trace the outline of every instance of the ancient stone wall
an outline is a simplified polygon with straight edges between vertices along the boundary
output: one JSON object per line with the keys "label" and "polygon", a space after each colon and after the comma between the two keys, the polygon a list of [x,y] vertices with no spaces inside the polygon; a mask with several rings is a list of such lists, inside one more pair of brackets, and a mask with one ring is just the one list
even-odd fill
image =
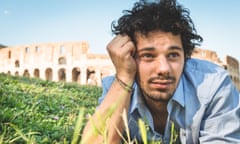
{"label": "ancient stone wall", "polygon": [[88,54],[89,46],[87,42],[66,42],[64,43],[56,43],[36,44],[19,46],[7,47],[0,49],[0,72],[7,73],[13,75],[17,75],[31,77],[40,78],[45,80],[60,81],[72,82],[76,82],[80,84],[92,84],[101,85],[101,80],[103,76],[109,75],[114,73],[114,68],[108,56],[103,54]]}
{"label": "ancient stone wall", "polygon": [[226,67],[231,76],[232,79],[234,83],[238,86],[238,87],[240,91],[240,83],[239,68],[239,64],[238,60],[230,56],[226,56],[225,60],[227,67]]}

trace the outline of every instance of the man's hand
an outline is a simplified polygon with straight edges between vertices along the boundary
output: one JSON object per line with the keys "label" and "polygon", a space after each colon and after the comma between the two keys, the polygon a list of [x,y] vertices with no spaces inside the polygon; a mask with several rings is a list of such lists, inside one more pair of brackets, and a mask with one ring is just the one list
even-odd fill
{"label": "man's hand", "polygon": [[123,81],[127,83],[131,82],[129,81],[133,82],[136,72],[136,63],[134,57],[133,57],[135,53],[136,49],[133,42],[131,40],[129,36],[125,35],[118,35],[107,45],[107,49],[112,61],[114,65],[116,70],[117,76],[119,78]]}

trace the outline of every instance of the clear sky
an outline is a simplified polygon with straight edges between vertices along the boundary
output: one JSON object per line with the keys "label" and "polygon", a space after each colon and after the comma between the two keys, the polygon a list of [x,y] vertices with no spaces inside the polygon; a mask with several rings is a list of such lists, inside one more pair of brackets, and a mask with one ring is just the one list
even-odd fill
{"label": "clear sky", "polygon": [[[88,41],[90,45],[90,53],[106,53],[106,44],[114,37],[111,33],[111,24],[113,20],[117,20],[122,14],[122,10],[130,9],[135,1],[131,0],[0,0],[0,44],[11,46],[27,44],[69,41]],[[189,9],[197,30],[203,37],[204,41],[201,48],[208,49],[216,51],[219,56],[222,60],[225,55],[231,55],[240,61],[240,8],[239,10],[240,0],[179,0],[180,3]]]}

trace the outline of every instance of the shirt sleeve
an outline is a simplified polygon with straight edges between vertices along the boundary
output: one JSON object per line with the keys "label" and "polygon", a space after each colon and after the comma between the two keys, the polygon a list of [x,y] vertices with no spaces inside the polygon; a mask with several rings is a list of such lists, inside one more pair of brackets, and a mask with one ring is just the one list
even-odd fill
{"label": "shirt sleeve", "polygon": [[115,78],[113,77],[115,76],[108,76],[102,79],[102,95],[100,96],[98,100],[98,101],[99,106],[105,97],[107,93]]}
{"label": "shirt sleeve", "polygon": [[200,133],[199,139],[200,143],[240,143],[240,95],[238,91],[233,84],[230,78],[231,77],[226,77],[222,84],[217,89],[213,99],[211,101],[205,112],[205,114],[201,124]]}

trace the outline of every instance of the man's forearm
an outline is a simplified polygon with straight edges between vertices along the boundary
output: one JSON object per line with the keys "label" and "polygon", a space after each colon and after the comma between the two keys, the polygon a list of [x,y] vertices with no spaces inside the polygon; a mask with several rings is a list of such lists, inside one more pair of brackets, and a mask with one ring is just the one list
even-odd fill
{"label": "man's forearm", "polygon": [[[86,128],[85,126],[84,132],[82,138],[87,143],[89,143],[89,139],[92,143],[96,138],[97,142],[97,143],[101,143],[103,141],[107,141],[107,143],[119,143],[121,139],[119,132],[122,133],[124,130],[124,125],[122,117],[122,115],[124,108],[127,112],[129,105],[130,101],[131,93],[122,87],[120,83],[115,80],[112,85],[107,94],[105,98],[92,117],[88,122]],[[105,136],[103,135],[106,134]]]}

